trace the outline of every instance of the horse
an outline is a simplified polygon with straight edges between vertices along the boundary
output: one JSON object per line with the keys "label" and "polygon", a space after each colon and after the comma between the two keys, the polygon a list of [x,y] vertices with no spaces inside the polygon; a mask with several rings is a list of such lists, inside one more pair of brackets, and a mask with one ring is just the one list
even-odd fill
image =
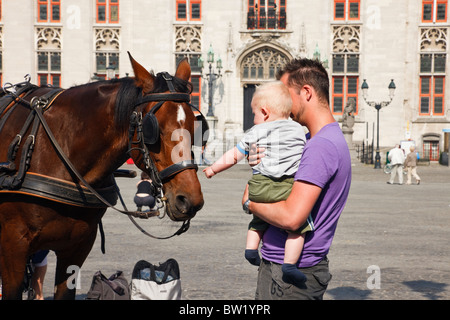
{"label": "horse", "polygon": [[[189,102],[192,86],[190,82],[191,68],[186,58],[179,62],[174,77],[166,72],[156,74],[149,72],[128,53],[135,77],[96,81],[63,89],[30,85],[28,80],[3,94],[3,99],[9,98],[9,103],[0,104],[0,265],[4,300],[22,299],[24,276],[30,256],[40,250],[53,250],[56,256],[55,285],[54,299],[75,299],[76,289],[67,281],[71,274],[67,272],[69,266],[82,266],[93,247],[102,218],[107,209],[115,206],[118,196],[113,173],[131,157],[137,167],[152,177],[159,205],[158,210],[149,213],[133,212],[133,216],[148,218],[162,212],[175,221],[189,222],[203,206],[204,201],[191,148],[194,142],[194,131],[196,127],[196,116]],[[174,140],[174,131],[185,133]]]}

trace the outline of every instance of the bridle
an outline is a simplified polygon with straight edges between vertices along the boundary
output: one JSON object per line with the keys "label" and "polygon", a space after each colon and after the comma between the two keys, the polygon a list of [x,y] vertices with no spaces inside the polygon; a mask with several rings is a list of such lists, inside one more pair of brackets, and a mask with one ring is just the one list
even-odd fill
{"label": "bridle", "polygon": [[[130,117],[129,140],[129,148],[127,152],[131,158],[131,152],[135,150],[139,151],[142,156],[145,168],[149,173],[151,179],[154,186],[157,210],[141,213],[147,217],[158,216],[162,218],[167,209],[166,205],[167,201],[163,191],[163,184],[179,173],[190,169],[199,170],[192,153],[191,160],[184,160],[173,164],[160,171],[156,167],[154,162],[150,155],[149,147],[160,140],[159,133],[159,124],[154,114],[163,106],[165,102],[180,102],[188,104],[191,108],[199,112],[202,125],[202,147],[206,144],[208,128],[207,123],[203,115],[198,108],[190,103],[190,94],[184,93],[176,92],[172,82],[174,78],[169,74],[165,72],[161,74],[166,82],[169,89],[170,93],[152,93],[142,96],[135,104],[135,110]],[[152,102],[157,102],[144,117],[140,107]],[[150,130],[152,137],[146,138],[145,132]],[[161,208],[164,213],[160,216]],[[136,140],[133,139],[136,134]]]}
{"label": "bridle", "polygon": [[[141,112],[134,111],[130,119],[130,134],[129,145],[138,144],[137,148],[129,147],[128,154],[133,150],[138,149],[143,155],[145,167],[150,172],[157,191],[156,197],[158,206],[158,210],[148,212],[128,211],[122,198],[117,184],[115,184],[115,188],[125,210],[120,210],[110,203],[85,180],[65,154],[56,139],[43,116],[44,111],[50,106],[53,101],[49,101],[46,96],[33,98],[30,102],[26,101],[22,97],[14,95],[16,99],[29,106],[32,111],[36,113],[36,119],[42,126],[59,155],[68,168],[85,186],[92,194],[108,207],[122,213],[127,214],[130,219],[145,235],[158,239],[166,239],[185,232],[189,227],[190,220],[186,220],[176,233],[166,237],[157,237],[148,233],[139,226],[133,219],[133,217],[146,219],[153,216],[158,216],[161,218],[165,215],[167,198],[163,194],[162,185],[169,179],[180,172],[189,169],[199,170],[194,159],[182,161],[174,164],[160,171],[159,172],[150,156],[148,148],[144,138],[144,123]],[[200,113],[204,129],[202,133],[203,139],[207,140],[207,135],[203,135],[203,133],[208,131],[207,123],[199,109],[189,103],[190,99],[190,94],[176,92],[172,83],[172,78],[167,72],[163,74],[171,93],[152,93],[144,96],[137,101],[134,107],[135,109],[143,104],[151,102],[158,102],[147,114],[154,115],[166,101],[185,102]],[[138,138],[136,142],[132,140],[135,129]],[[104,237],[100,222],[100,231],[103,240]],[[160,216],[160,209],[163,209],[163,214]],[[50,92],[59,91],[61,89],[55,89]]]}

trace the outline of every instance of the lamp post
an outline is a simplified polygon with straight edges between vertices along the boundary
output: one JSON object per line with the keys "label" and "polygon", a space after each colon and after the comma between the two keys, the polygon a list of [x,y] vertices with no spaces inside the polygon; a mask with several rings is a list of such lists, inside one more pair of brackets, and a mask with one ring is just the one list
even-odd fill
{"label": "lamp post", "polygon": [[99,76],[98,76],[97,72],[96,74],[95,72],[91,78],[92,81],[99,81],[103,79]]}
{"label": "lamp post", "polygon": [[[219,71],[216,74],[213,69],[214,57],[214,52],[211,44],[207,54],[207,62],[209,65],[209,73],[204,74],[208,81],[208,109],[207,116],[214,117],[214,112],[212,103],[213,101],[213,84],[217,79],[221,77],[222,61],[220,57],[216,60],[216,69]],[[203,71],[204,62],[201,56],[198,60],[198,67]]]}
{"label": "lamp post", "polygon": [[106,76],[107,80],[111,80],[111,79],[115,78],[115,68],[111,63],[106,69]]}
{"label": "lamp post", "polygon": [[377,111],[377,147],[376,152],[374,169],[381,169],[381,161],[379,146],[379,112],[381,108],[386,107],[391,103],[394,97],[396,87],[393,79],[391,79],[391,81],[388,87],[390,100],[388,101],[379,102],[367,101],[369,87],[366,81],[366,79],[365,78],[361,87],[363,94],[364,101],[370,106],[375,108]]}

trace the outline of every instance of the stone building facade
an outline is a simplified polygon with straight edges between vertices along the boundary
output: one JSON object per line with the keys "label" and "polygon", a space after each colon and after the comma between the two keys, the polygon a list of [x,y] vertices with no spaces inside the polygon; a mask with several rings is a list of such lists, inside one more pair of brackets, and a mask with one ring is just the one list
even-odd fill
{"label": "stone building facade", "polygon": [[[236,142],[252,124],[250,101],[255,87],[263,82],[273,80],[277,71],[290,59],[298,57],[317,58],[325,64],[330,76],[330,107],[336,119],[340,122],[349,99],[355,100],[353,135],[352,139],[355,144],[376,138],[376,110],[365,102],[361,89],[364,79],[369,86],[367,101],[379,102],[390,101],[388,87],[393,78],[396,86],[395,94],[390,104],[380,110],[379,134],[381,150],[387,150],[398,142],[412,140],[422,157],[438,161],[441,152],[448,148],[445,130],[450,129],[449,98],[449,17],[448,0],[164,0],[1,0],[0,33],[1,71],[1,84],[20,82],[26,74],[30,74],[33,82],[68,87],[107,77],[108,67],[114,67],[115,77],[132,76],[127,50],[145,67],[155,72],[166,71],[173,73],[180,58],[188,57],[192,67],[193,100],[209,117],[215,128],[209,148],[210,157],[215,157]],[[214,60],[211,72],[217,74],[212,83],[213,95],[209,95],[209,72],[208,53],[214,51]],[[216,61],[220,58],[220,77]],[[198,60],[203,60],[203,69],[198,66]]]}

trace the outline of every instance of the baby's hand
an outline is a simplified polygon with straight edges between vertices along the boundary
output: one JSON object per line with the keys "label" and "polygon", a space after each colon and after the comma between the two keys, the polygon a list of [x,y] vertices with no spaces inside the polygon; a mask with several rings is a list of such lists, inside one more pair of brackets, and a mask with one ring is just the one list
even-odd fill
{"label": "baby's hand", "polygon": [[203,171],[208,179],[215,175],[215,173],[212,169],[211,167],[206,167],[208,168],[203,169]]}

